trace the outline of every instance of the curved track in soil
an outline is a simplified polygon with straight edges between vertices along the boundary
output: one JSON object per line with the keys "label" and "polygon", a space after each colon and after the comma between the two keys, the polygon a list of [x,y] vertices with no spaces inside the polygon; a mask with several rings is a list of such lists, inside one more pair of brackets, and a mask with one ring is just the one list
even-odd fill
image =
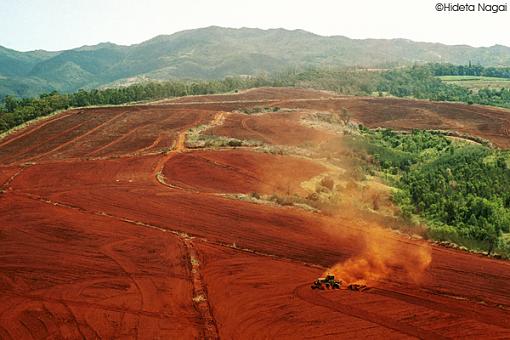
{"label": "curved track in soil", "polygon": [[358,308],[349,304],[333,301],[327,298],[323,292],[317,292],[310,289],[308,284],[297,287],[294,293],[299,298],[311,304],[319,306],[357,318],[413,337],[425,339],[445,339],[445,338],[436,333],[411,325],[403,323],[397,320],[373,313],[371,311]]}
{"label": "curved track in soil", "polygon": [[[176,156],[166,163],[162,172],[170,185],[202,192],[217,193],[242,193],[246,194],[254,192],[270,195],[275,194],[285,194],[290,192],[305,195],[299,183],[327,171],[324,167],[310,161],[294,157],[269,154],[245,150],[232,150],[212,151],[208,150],[182,153]],[[293,176],[289,176],[288,170],[293,169]]]}
{"label": "curved track in soil", "polygon": [[[341,219],[295,208],[225,198],[224,193],[307,194],[299,184],[327,171],[322,162],[310,158],[276,155],[248,149],[196,150],[186,149],[185,137],[191,127],[208,124],[212,127],[204,133],[246,139],[290,147],[331,146],[334,134],[302,125],[300,119],[307,113],[348,107],[358,120],[370,126],[388,126],[400,128],[426,127],[457,130],[490,139],[499,146],[510,146],[510,139],[498,126],[509,120],[509,111],[473,106],[388,99],[341,97],[322,92],[297,89],[259,89],[231,95],[189,97],[145,106],[73,110],[34,124],[0,141],[0,339],[89,338],[228,338],[426,338],[509,338],[510,332],[510,263],[433,246],[395,235],[389,236],[403,258],[417,249],[430,246],[432,260],[419,283],[409,282],[397,265],[393,275],[377,282],[376,287],[361,293],[344,290],[319,292],[309,289],[309,283],[335,263],[360,256],[364,247],[363,235],[369,235],[369,218],[354,217],[347,210]],[[248,116],[238,113],[222,113],[257,106],[279,106],[283,111]]]}

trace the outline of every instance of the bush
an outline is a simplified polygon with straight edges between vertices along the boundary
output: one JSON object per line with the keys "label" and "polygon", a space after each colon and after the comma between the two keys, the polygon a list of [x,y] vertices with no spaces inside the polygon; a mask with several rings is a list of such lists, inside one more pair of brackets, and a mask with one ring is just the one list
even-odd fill
{"label": "bush", "polygon": [[230,139],[232,140],[229,140],[227,144],[232,147],[237,147],[242,146],[242,141],[240,140],[234,139]]}
{"label": "bush", "polygon": [[445,225],[441,224],[435,224],[437,225],[431,224],[427,231],[427,238],[442,241],[458,242],[459,236],[456,229],[452,226]]}
{"label": "bush", "polygon": [[335,183],[333,179],[329,176],[326,176],[328,177],[324,177],[321,181],[320,184],[324,187],[331,191],[332,190],[333,190]]}

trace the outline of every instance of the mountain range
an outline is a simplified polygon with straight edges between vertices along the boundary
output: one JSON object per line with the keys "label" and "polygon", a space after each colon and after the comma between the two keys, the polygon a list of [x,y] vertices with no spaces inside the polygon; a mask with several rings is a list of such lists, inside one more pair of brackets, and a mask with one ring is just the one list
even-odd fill
{"label": "mountain range", "polygon": [[54,52],[41,50],[26,52],[20,52],[0,46],[0,99],[6,95],[31,96],[54,90],[65,92],[101,87],[122,85],[144,80],[189,79],[215,79],[238,75],[253,75],[284,70],[289,68],[354,66],[380,68],[430,62],[446,62],[456,64],[478,63],[484,66],[510,66],[510,47],[498,45],[478,48],[465,45],[451,45],[418,42],[402,39],[352,39],[342,36],[321,36],[302,30],[240,28],[236,29],[212,26],[204,28],[183,31],[168,35],[161,35],[139,44],[125,46],[107,43]]}

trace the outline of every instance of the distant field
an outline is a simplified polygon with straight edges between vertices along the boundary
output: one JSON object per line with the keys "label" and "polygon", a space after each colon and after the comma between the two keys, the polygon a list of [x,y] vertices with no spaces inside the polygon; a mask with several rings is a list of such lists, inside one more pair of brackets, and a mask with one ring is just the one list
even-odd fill
{"label": "distant field", "polygon": [[510,78],[487,77],[477,76],[441,76],[437,78],[439,78],[443,81],[447,83],[453,84],[465,87],[470,89],[477,90],[484,88],[491,88],[495,89],[506,88],[510,87]]}

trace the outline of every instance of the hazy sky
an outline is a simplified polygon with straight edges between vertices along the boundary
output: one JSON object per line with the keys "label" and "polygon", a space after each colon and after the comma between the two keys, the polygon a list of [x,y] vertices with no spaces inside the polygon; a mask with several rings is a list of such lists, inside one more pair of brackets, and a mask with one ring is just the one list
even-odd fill
{"label": "hazy sky", "polygon": [[[435,6],[438,0],[318,0],[309,1],[295,0],[179,0],[28,0],[0,0],[0,45],[23,51],[36,49],[57,50],[66,49],[108,41],[120,44],[135,44],[161,34],[170,34],[181,30],[212,25],[231,27],[243,27],[303,29],[322,35],[343,35],[353,38],[405,38],[419,41],[440,42],[450,44],[467,44],[475,46],[490,46],[496,44],[510,45],[510,12],[491,13],[473,12],[436,12]],[[486,3],[506,3],[499,0],[487,0]],[[467,3],[478,3],[471,0]]]}

